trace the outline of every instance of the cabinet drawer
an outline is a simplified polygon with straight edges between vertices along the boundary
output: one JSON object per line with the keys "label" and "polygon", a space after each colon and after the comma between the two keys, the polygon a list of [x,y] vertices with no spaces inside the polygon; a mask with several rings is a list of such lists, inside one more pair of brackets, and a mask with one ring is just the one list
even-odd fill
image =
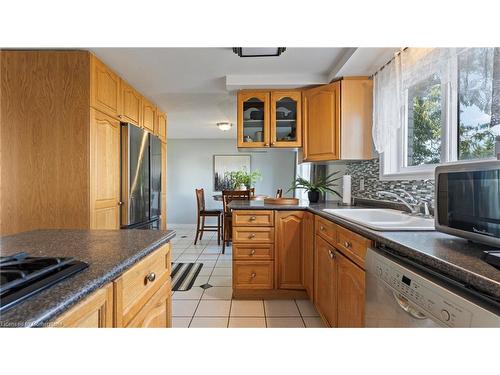
{"label": "cabinet drawer", "polygon": [[246,243],[274,243],[274,228],[270,227],[233,227],[233,241],[235,244]]}
{"label": "cabinet drawer", "polygon": [[336,247],[345,255],[358,265],[364,269],[364,264],[366,252],[371,243],[371,241],[349,230],[342,227],[338,226],[337,232],[337,236]]}
{"label": "cabinet drawer", "polygon": [[170,285],[165,285],[159,289],[134,317],[127,323],[127,328],[166,328],[171,327],[171,306],[172,302],[171,295],[171,289]]}
{"label": "cabinet drawer", "polygon": [[273,226],[274,222],[273,218],[274,216],[273,211],[253,210],[238,210],[233,212],[233,226]]}
{"label": "cabinet drawer", "polygon": [[233,261],[233,288],[238,289],[273,289],[273,277],[274,261],[257,261],[253,262],[249,261]]}
{"label": "cabinet drawer", "polygon": [[233,247],[233,259],[250,260],[272,260],[274,256],[274,245],[270,244],[264,244],[246,245],[235,244]]}
{"label": "cabinet drawer", "polygon": [[126,326],[131,320],[160,288],[165,287],[170,288],[170,243],[157,250],[135,265],[114,281],[115,299],[115,311],[116,323],[118,327]]}
{"label": "cabinet drawer", "polygon": [[338,227],[338,226],[331,222],[319,216],[316,216],[316,220],[315,227],[316,233],[320,235],[320,236],[331,244],[334,245],[336,241],[336,231]]}

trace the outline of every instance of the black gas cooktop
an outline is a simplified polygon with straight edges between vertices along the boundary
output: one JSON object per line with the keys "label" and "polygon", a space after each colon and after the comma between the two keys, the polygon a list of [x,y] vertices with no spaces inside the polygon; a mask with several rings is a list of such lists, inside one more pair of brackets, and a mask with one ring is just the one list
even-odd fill
{"label": "black gas cooktop", "polygon": [[45,257],[32,257],[26,253],[22,252],[11,256],[0,257],[0,311],[4,311],[9,308],[43,290],[68,277],[88,267],[88,264],[71,258]]}

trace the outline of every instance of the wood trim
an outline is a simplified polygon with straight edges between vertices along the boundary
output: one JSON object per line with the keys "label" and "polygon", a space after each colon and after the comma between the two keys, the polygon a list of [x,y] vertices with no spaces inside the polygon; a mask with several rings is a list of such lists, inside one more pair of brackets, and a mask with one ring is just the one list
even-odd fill
{"label": "wood trim", "polygon": [[253,300],[272,299],[309,299],[305,290],[289,290],[281,289],[283,290],[275,289],[233,289],[233,299]]}

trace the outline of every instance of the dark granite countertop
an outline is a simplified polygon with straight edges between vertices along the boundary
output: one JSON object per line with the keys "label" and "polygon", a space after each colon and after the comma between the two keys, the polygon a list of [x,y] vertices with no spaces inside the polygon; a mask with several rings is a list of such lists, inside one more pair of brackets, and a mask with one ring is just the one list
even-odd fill
{"label": "dark granite countertop", "polygon": [[23,251],[35,256],[71,257],[88,263],[89,267],[65,280],[58,283],[0,314],[0,327],[41,326],[48,325],[64,312],[94,291],[116,278],[126,270],[152,252],[172,239],[175,235],[175,231],[144,230],[37,230],[4,237],[0,237],[0,255],[5,256],[10,255]]}
{"label": "dark granite countertop", "polygon": [[[306,201],[294,206],[267,205],[262,201],[234,201],[229,204],[232,209],[239,210],[243,209],[260,210],[306,210],[339,224],[384,246],[385,250],[407,258],[429,269],[454,280],[497,300],[500,300],[500,271],[482,260],[482,252],[491,248],[471,242],[461,238],[435,231],[376,231],[324,212],[324,208],[367,208],[368,201],[363,201],[364,205],[348,206],[340,206],[335,202],[327,202],[310,204]],[[393,204],[391,208],[402,208]]]}

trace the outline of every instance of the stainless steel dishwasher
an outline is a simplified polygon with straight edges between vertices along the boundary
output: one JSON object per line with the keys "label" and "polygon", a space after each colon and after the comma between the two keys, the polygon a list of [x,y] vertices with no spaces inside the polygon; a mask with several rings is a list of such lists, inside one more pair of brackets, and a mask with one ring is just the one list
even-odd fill
{"label": "stainless steel dishwasher", "polygon": [[366,292],[365,323],[366,327],[500,327],[500,313],[496,306],[474,296],[458,287],[446,282],[399,259],[379,249],[368,249],[366,257]]}

